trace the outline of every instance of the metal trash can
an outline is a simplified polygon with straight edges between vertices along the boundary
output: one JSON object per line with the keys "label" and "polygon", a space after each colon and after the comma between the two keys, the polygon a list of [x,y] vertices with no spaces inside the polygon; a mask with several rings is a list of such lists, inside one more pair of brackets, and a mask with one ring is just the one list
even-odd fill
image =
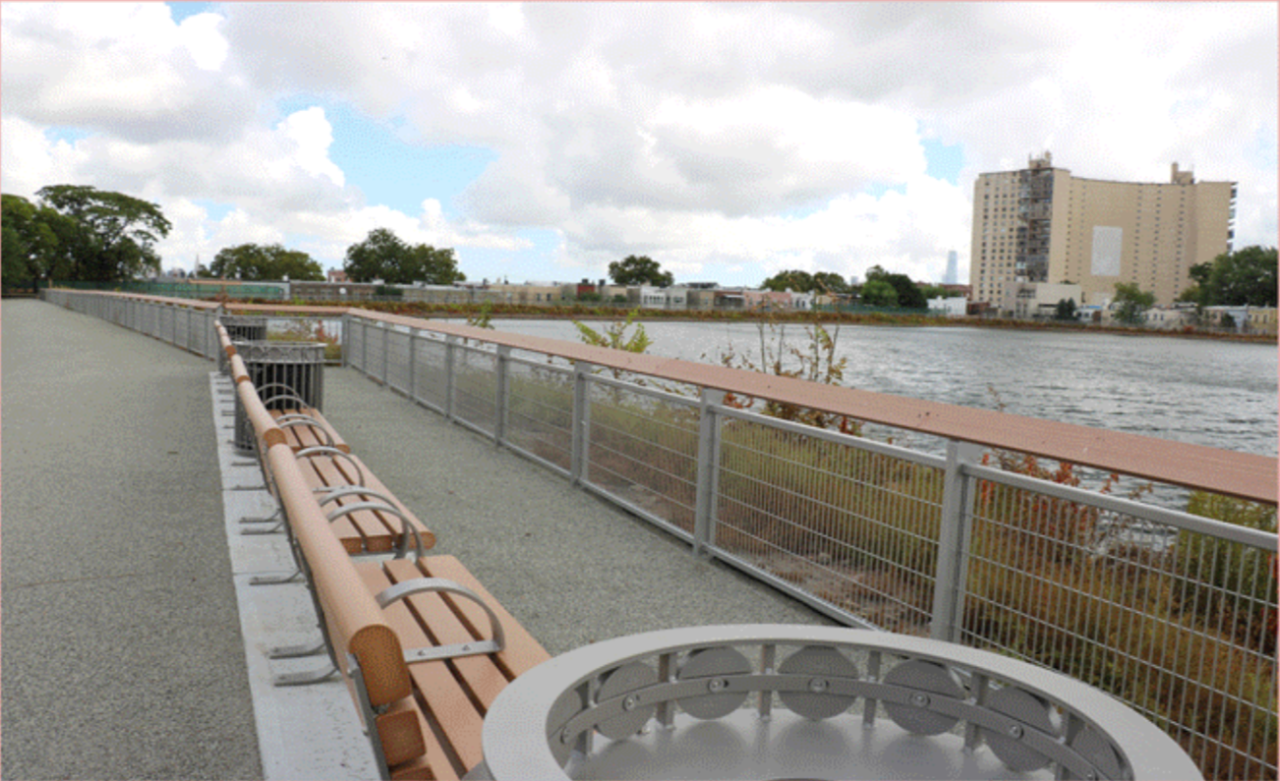
{"label": "metal trash can", "polygon": [[[247,341],[233,343],[260,398],[268,410],[297,409],[303,406],[321,410],[323,398],[324,343],[273,341]],[[235,424],[235,447],[244,454],[256,451],[256,436],[237,393]]]}
{"label": "metal trash can", "polygon": [[265,341],[267,337],[267,317],[263,316],[224,315],[219,319],[226,329],[230,338],[233,342],[244,341]]}
{"label": "metal trash can", "polygon": [[[217,319],[225,328],[230,339],[233,343],[243,341],[267,341],[267,318],[263,316],[244,316],[222,315]],[[230,367],[228,358],[220,346],[218,350],[218,366],[221,373],[226,376],[230,376]]]}

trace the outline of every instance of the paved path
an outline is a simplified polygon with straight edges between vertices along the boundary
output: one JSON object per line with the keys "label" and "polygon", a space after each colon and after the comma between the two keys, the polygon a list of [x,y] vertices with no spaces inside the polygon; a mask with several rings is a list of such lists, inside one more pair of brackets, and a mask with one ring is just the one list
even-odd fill
{"label": "paved path", "polygon": [[38,301],[7,300],[2,304],[3,464],[0,633],[3,637],[1,719],[3,734],[2,776],[7,779],[235,779],[260,777],[261,772],[223,521],[218,459],[210,409],[209,362],[139,334]]}

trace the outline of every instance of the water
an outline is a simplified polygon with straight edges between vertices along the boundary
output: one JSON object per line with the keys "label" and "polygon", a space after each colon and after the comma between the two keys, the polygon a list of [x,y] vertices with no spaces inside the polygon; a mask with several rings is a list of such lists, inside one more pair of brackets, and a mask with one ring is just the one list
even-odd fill
{"label": "water", "polygon": [[[1146,336],[955,327],[845,326],[831,329],[837,340],[837,356],[848,358],[843,384],[849,387],[983,409],[996,409],[998,399],[1009,413],[1270,456],[1277,455],[1277,350],[1275,345]],[[716,363],[727,349],[759,360],[760,330],[753,324],[654,321],[644,325],[653,341],[650,354]],[[494,320],[497,330],[577,342],[579,335],[571,322],[556,320]],[[804,325],[790,323],[782,332],[788,344],[807,345]]]}

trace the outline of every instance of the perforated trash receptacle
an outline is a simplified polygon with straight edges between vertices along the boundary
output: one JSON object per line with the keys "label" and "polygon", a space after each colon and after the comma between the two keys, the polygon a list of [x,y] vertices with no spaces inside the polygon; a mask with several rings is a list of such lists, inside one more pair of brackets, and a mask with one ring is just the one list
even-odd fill
{"label": "perforated trash receptacle", "polygon": [[[267,318],[263,316],[243,316],[221,315],[218,320],[226,330],[229,338],[233,343],[238,342],[265,341],[267,337]],[[230,372],[230,364],[224,350],[218,349],[218,366],[222,374],[229,376]]]}
{"label": "perforated trash receptacle", "polygon": [[230,338],[233,342],[240,341],[265,341],[267,337],[267,317],[263,316],[226,315],[220,318],[220,321],[226,329]]}
{"label": "perforated trash receptacle", "polygon": [[[324,344],[320,343],[269,341],[234,342],[238,354],[244,362],[246,371],[260,398],[268,410],[297,409],[302,406],[322,410],[323,393]],[[242,452],[253,452],[257,446],[252,426],[237,395],[235,430],[235,446]]]}

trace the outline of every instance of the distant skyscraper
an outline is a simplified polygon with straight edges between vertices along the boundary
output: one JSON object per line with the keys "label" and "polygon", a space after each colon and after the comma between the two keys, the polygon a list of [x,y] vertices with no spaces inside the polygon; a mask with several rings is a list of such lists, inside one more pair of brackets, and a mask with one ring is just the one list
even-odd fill
{"label": "distant skyscraper", "polygon": [[1237,188],[1234,182],[1197,182],[1192,173],[1172,164],[1170,183],[1136,183],[1076,178],[1068,169],[1055,168],[1048,153],[1031,159],[1026,169],[979,175],[975,185],[969,277],[975,301],[1001,302],[1006,286],[1022,282],[1074,283],[1080,285],[1086,305],[1112,298],[1116,282],[1136,283],[1141,290],[1154,293],[1159,304],[1169,304],[1192,283],[1188,269],[1231,250]]}
{"label": "distant skyscraper", "polygon": [[957,251],[953,250],[948,252],[947,265],[944,280],[944,284],[953,285],[958,284],[958,260]]}

